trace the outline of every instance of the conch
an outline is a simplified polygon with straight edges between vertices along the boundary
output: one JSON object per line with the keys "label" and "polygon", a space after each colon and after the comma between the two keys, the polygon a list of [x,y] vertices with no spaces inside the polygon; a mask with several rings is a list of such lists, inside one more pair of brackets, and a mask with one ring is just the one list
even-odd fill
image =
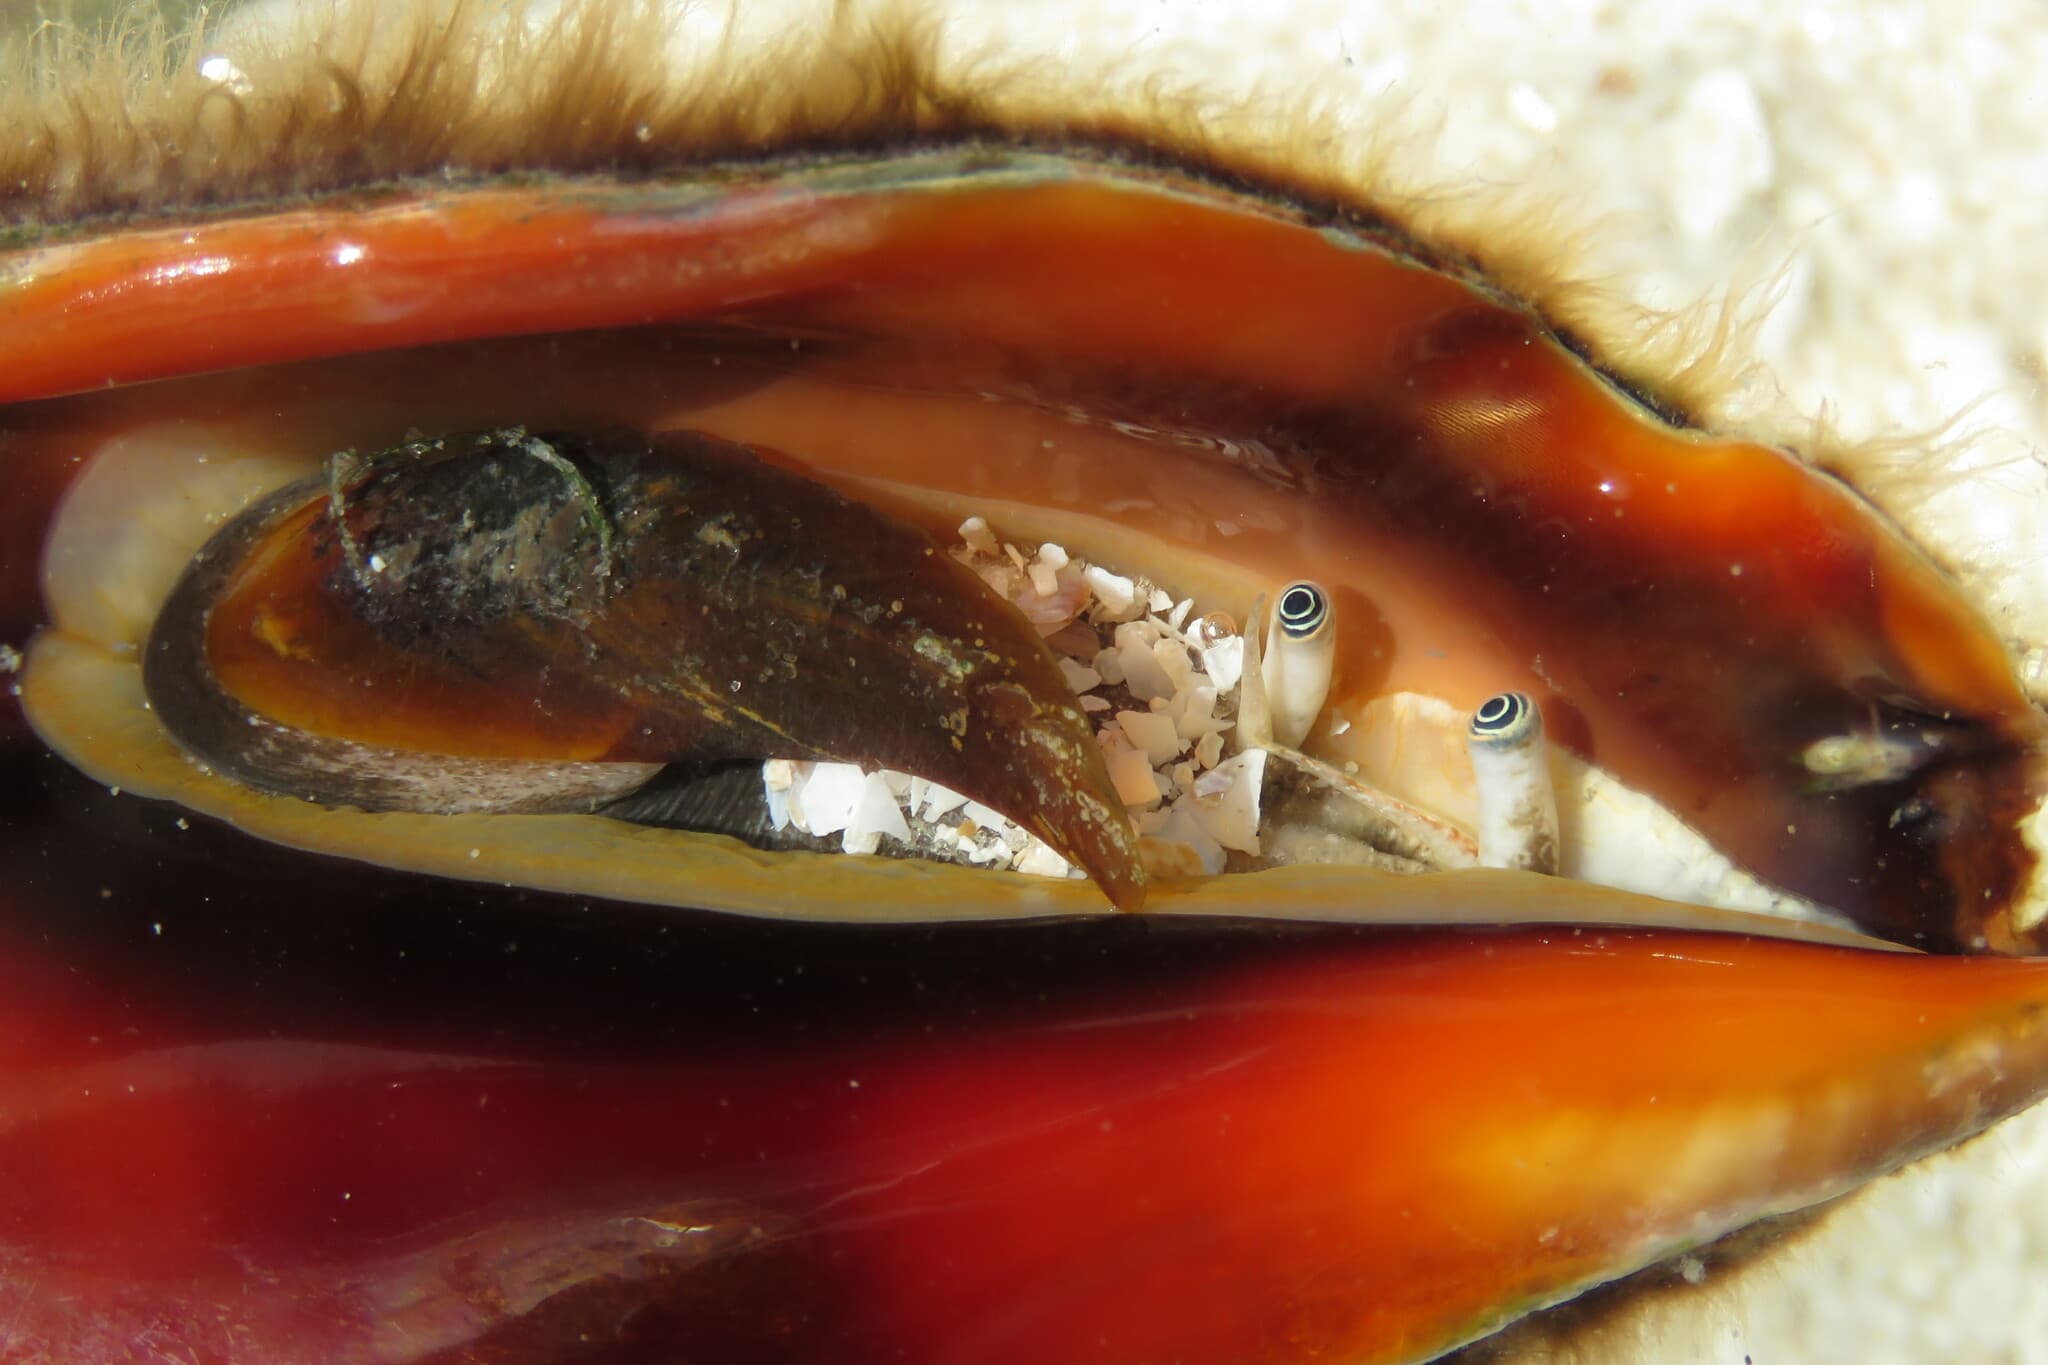
{"label": "conch", "polygon": [[244,13],[178,44],[135,26],[101,50],[42,35],[0,116],[0,455],[15,476],[1,598],[21,648],[0,1010],[0,1352],[57,1360],[1428,1360],[1646,1266],[1693,1276],[1717,1239],[1820,1205],[2048,1094],[2048,693],[2035,636],[1847,480],[1777,441],[1711,432],[1706,361],[1605,344],[1594,294],[1563,283],[1527,234],[1348,167],[1285,157],[1258,130],[942,61],[937,28],[851,10],[758,46],[663,9],[572,5]]}

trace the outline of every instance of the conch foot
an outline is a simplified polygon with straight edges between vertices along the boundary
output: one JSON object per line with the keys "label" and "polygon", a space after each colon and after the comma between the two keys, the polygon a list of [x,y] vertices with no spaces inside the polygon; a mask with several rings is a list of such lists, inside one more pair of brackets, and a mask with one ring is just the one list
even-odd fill
{"label": "conch foot", "polygon": [[1118,907],[1138,909],[1145,885],[1134,832],[1086,719],[1037,633],[921,531],[725,443],[685,433],[579,436],[510,430],[422,441],[368,458],[344,451],[321,475],[282,490],[234,520],[201,550],[164,605],[145,649],[144,685],[156,716],[197,761],[246,785],[331,806],[453,814],[591,812],[645,784],[660,768],[775,758],[829,759],[916,772],[1011,814],[1088,871]]}

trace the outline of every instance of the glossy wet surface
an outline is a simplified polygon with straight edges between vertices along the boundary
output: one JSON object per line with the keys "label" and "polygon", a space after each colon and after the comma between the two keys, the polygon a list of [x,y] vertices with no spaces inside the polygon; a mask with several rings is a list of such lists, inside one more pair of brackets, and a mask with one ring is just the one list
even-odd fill
{"label": "glossy wet surface", "polygon": [[[2033,1099],[2044,1071],[2042,964],[1872,955],[1730,939],[1573,929],[1454,933],[1149,921],[905,929],[774,926],[407,877],[293,855],[86,782],[21,736],[8,752],[0,937],[0,1316],[9,1349],[108,1361],[163,1351],[254,1360],[980,1360],[1413,1358],[1763,1212],[1829,1196]],[[427,197],[346,219],[377,239],[375,278],[321,245],[321,212],[125,240],[114,266],[146,282],[104,309],[70,311],[74,262],[7,300],[48,314],[20,398],[287,354],[343,358],[8,408],[0,441],[33,490],[16,512],[6,606],[26,628],[49,493],[104,441],[153,423],[184,423],[314,454],[429,421],[455,429],[591,413],[763,442],[841,486],[1090,512],[1135,487],[1157,541],[1283,581],[1313,571],[1347,609],[1416,597],[1479,650],[1461,703],[1548,675],[1559,739],[1654,791],[1752,867],[1908,939],[1968,945],[1980,906],[2016,881],[2006,814],[2031,792],[2022,750],[2040,736],[1995,639],[1928,566],[1838,487],[1762,449],[1662,431],[1577,364],[1531,315],[1336,228],[1117,182],[1114,171],[935,195],[887,165],[862,180],[727,204],[662,185]],[[762,327],[790,353],[738,382],[705,373],[740,355],[685,329],[483,341],[489,330],[615,325],[653,310]],[[185,351],[208,276],[172,267],[193,249],[243,254],[273,312]],[[1799,756],[1859,726],[1913,750],[1913,785],[1816,783]],[[1443,644],[1418,624],[1367,638],[1412,664]],[[475,229],[462,290],[446,293],[448,226]],[[781,901],[854,899],[811,864]],[[846,367],[807,335],[876,341]],[[591,247],[573,271],[532,271],[567,240]],[[649,274],[671,252],[718,268]],[[118,663],[122,640],[70,642]]]}
{"label": "glossy wet surface", "polygon": [[[2024,951],[2034,925],[2005,911],[2028,894],[2036,856],[2011,831],[2041,797],[2043,721],[2018,689],[2004,645],[1957,591],[1849,490],[1777,451],[1673,429],[1577,357],[1540,317],[1455,266],[1439,270],[1384,219],[1340,203],[1257,199],[1193,173],[971,144],[914,153],[725,167],[707,178],[432,190],[71,241],[30,252],[1,302],[33,346],[0,344],[0,395],[90,394],[19,408],[19,458],[36,465],[73,458],[126,424],[184,420],[312,453],[497,425],[690,429],[753,445],[846,490],[904,492],[970,512],[989,497],[1095,522],[1098,543],[1127,530],[1239,580],[1226,608],[1242,615],[1256,591],[1309,575],[1365,630],[1339,644],[1340,703],[1405,685],[1467,708],[1509,687],[1530,691],[1559,742],[1653,796],[1751,872],[1892,939],[1938,949]],[[1881,754],[1847,782],[1804,761],[1828,742]],[[175,319],[225,307],[233,294],[242,322],[198,335]],[[101,386],[158,377],[176,382],[97,394]],[[654,320],[675,328],[587,331]],[[375,248],[334,250],[337,232]]]}
{"label": "glossy wet surface", "polygon": [[[1416,689],[1467,708],[1512,684],[1537,697],[1554,740],[1658,799],[1746,868],[1890,938],[1934,948],[2013,948],[1996,915],[2030,875],[2030,857],[2010,831],[2045,779],[2032,752],[2043,723],[2018,693],[2002,651],[1963,601],[1844,488],[1772,451],[1656,430],[1511,310],[1476,305],[1462,287],[1433,277],[1394,341],[1352,341],[1384,373],[1338,374],[1327,358],[1281,385],[1219,375],[1243,344],[1137,364],[1059,350],[1086,320],[1053,316],[1059,339],[848,342],[869,330],[1029,308],[1028,284],[977,279],[969,302],[946,259],[916,262],[934,297],[884,303],[853,285],[800,311],[837,340],[662,329],[474,343],[201,379],[15,409],[23,460],[41,465],[138,421],[196,422],[258,449],[376,447],[423,423],[452,430],[497,423],[703,429],[891,508],[915,500],[934,531],[1006,505],[1063,518],[1063,542],[1129,572],[1156,574],[1244,616],[1256,594],[1307,572],[1329,586],[1340,620],[1334,707],[1354,710],[1384,689]],[[1903,757],[1897,769],[1817,775],[1805,762],[1814,745],[1837,742]],[[1109,271],[1137,244],[1090,242]],[[788,308],[764,311],[759,326],[795,328]],[[1304,302],[1304,334],[1331,322]],[[1341,745],[1321,734],[1309,745],[1341,760]]]}
{"label": "glossy wet surface", "polygon": [[[1886,1162],[2025,1092],[1946,1040],[1962,1026],[2013,1049],[1998,1068],[2033,1068],[2041,969],[1574,930],[1458,935],[1117,919],[1024,927],[873,930],[775,925],[466,887],[303,858],[85,783],[51,758],[15,744],[5,760],[4,1056],[0,1056],[0,1298],[14,1346],[112,1362],[176,1342],[205,1358],[517,1361],[960,1359],[1289,1359],[1308,1342],[1390,1359],[1650,1244],[1695,1200],[1739,1203]],[[1792,1149],[1754,1143],[1787,1121],[1805,1134]],[[1832,1022],[1788,1048],[1784,1030],[1815,1015]]]}

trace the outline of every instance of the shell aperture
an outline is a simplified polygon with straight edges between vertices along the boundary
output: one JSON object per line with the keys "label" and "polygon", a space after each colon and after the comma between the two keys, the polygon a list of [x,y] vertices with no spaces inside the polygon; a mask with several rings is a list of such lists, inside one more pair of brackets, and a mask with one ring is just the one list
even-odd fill
{"label": "shell aperture", "polygon": [[[112,344],[126,375],[186,376],[146,396],[158,414],[224,415],[274,403],[278,386],[307,395],[360,389],[412,409],[407,418],[352,419],[312,448],[393,444],[407,428],[684,426],[779,451],[845,492],[902,487],[970,514],[989,496],[1071,512],[1149,504],[1176,547],[1268,582],[1313,575],[1337,615],[1332,704],[1352,715],[1379,690],[1424,692],[1466,709],[1505,687],[1560,692],[1553,743],[1664,804],[1749,873],[1891,938],[1938,947],[2024,949],[2039,923],[2040,859],[2017,830],[2043,796],[2042,719],[2017,686],[2007,651],[1935,568],[1848,491],[1777,451],[1668,427],[1586,367],[1536,312],[1417,256],[1411,242],[1328,206],[1264,203],[1192,166],[1133,167],[1100,150],[1026,151],[973,142],[822,162],[773,162],[714,177],[421,194],[63,244],[72,271],[22,277],[10,302],[24,319],[78,312],[68,291],[99,290],[153,305],[95,316],[110,331],[0,352],[0,382],[87,388]],[[322,216],[380,249],[380,270],[399,296],[459,268],[468,282],[459,300],[434,289],[409,310],[322,310],[324,260],[280,277],[260,319],[199,361],[163,317],[222,304],[231,284],[183,264],[195,259],[293,260]],[[729,388],[699,393],[680,338],[612,332],[452,342],[534,323],[531,271],[510,266],[542,240],[582,261],[575,327],[648,320],[800,346],[722,370]],[[1822,791],[1800,756],[1818,740],[1872,726],[1912,728],[1928,759],[1910,771]],[[317,357],[267,380],[193,373],[258,351]],[[1092,536],[1104,545],[1143,527],[1097,513]]]}

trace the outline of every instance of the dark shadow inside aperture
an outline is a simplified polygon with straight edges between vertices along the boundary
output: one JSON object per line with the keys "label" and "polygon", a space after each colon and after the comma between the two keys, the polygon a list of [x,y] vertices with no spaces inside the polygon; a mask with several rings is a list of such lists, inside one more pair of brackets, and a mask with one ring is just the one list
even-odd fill
{"label": "dark shadow inside aperture", "polygon": [[[1441,931],[1123,915],[1072,920],[896,925],[778,922],[431,878],[277,847],[169,803],[110,793],[31,741],[0,743],[0,863],[14,871],[0,894],[0,993],[48,1000],[51,1037],[15,1040],[56,1060],[238,1037],[283,1037],[502,1056],[650,1062],[699,1054],[705,1047],[758,1046],[832,1034],[880,1043],[924,1027],[987,1026],[1042,1010],[1052,997],[1140,1014],[1195,979],[1372,943],[1400,944]],[[96,1043],[72,1027],[77,1007],[94,1013]]]}
{"label": "dark shadow inside aperture", "polygon": [[767,802],[761,763],[749,762],[698,765],[670,764],[641,789],[605,806],[597,813],[629,823],[731,837],[763,851],[804,850],[823,853],[838,850],[839,838],[812,835],[786,824],[778,830]]}

